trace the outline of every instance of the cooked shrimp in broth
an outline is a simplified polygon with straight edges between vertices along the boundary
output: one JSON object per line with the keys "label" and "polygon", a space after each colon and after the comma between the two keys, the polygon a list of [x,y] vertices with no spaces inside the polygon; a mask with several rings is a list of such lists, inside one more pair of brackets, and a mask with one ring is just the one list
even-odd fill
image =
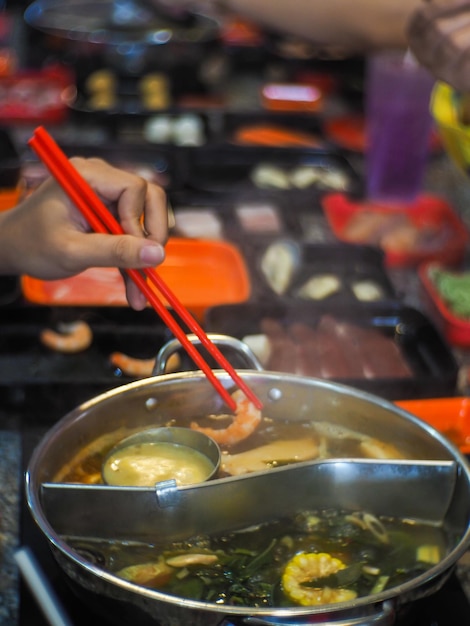
{"label": "cooked shrimp in broth", "polygon": [[[171,407],[154,416],[152,427],[166,427],[175,426],[195,429],[209,436],[219,444],[222,454],[221,463],[217,477],[237,476],[301,462],[334,458],[359,458],[402,459],[408,457],[406,442],[398,443],[384,435],[383,440],[326,419],[327,415],[319,415],[320,419],[314,420],[310,415],[303,420],[281,416],[273,417],[270,413],[268,402],[262,413],[249,401],[240,389],[232,393],[236,404],[235,414],[225,413],[191,413],[175,418]],[[118,426],[113,432],[105,433],[75,450],[70,460],[54,477],[54,481],[65,482],[92,483],[101,482],[100,476],[103,460],[108,451],[126,437],[146,427],[132,422]]]}
{"label": "cooked shrimp in broth", "polygon": [[242,441],[254,433],[261,421],[261,411],[254,406],[240,389],[231,394],[236,403],[235,417],[232,422],[228,427],[221,429],[206,428],[202,427],[196,422],[191,422],[191,428],[199,431],[209,436],[219,444],[228,445],[232,445]]}

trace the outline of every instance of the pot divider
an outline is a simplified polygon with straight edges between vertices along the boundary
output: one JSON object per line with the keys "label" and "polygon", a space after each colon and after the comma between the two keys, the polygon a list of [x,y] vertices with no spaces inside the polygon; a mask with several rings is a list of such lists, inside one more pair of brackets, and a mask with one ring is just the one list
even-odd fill
{"label": "pot divider", "polygon": [[47,520],[55,532],[63,536],[88,537],[133,541],[179,540],[198,534],[213,534],[275,520],[299,510],[337,508],[368,511],[376,515],[409,518],[434,523],[444,523],[458,485],[458,468],[455,461],[447,461],[333,459],[329,460],[302,463],[238,477],[218,479],[197,485],[177,487],[174,480],[158,482],[154,488],[67,484],[46,482],[41,485],[41,499]]}

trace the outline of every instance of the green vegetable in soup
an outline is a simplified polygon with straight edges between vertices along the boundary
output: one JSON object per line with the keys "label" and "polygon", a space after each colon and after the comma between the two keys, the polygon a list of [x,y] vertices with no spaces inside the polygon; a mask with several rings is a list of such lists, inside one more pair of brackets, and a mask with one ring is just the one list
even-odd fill
{"label": "green vegetable in soup", "polygon": [[[176,596],[224,605],[251,607],[282,607],[343,602],[389,590],[414,578],[440,561],[448,551],[451,544],[441,527],[416,521],[376,517],[366,511],[301,511],[282,520],[219,535],[195,537],[165,545],[129,544],[125,542],[99,542],[99,551],[105,555],[105,567],[126,580]],[[74,540],[68,540],[73,547]]]}

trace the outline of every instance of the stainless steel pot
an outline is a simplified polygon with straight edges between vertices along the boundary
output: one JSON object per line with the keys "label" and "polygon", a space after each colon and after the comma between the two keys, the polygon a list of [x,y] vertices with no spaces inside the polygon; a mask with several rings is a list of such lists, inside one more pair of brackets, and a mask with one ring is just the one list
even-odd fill
{"label": "stainless steel pot", "polygon": [[[410,459],[452,461],[457,469],[452,492],[449,496],[442,522],[458,537],[454,547],[444,559],[425,573],[394,589],[346,603],[317,607],[260,609],[220,606],[208,603],[185,600],[129,583],[90,563],[69,546],[48,514],[47,504],[52,483],[58,471],[81,449],[99,437],[120,429],[145,428],[166,422],[170,416],[177,421],[191,415],[224,412],[221,400],[201,372],[189,372],[157,376],[117,388],[90,400],[69,413],[48,432],[33,454],[26,476],[27,501],[34,519],[47,539],[57,561],[68,577],[77,593],[87,600],[95,600],[97,608],[115,616],[116,623],[151,624],[163,626],[219,626],[226,620],[232,623],[247,625],[323,623],[338,626],[393,624],[397,614],[415,600],[438,590],[447,579],[457,561],[470,545],[470,472],[465,459],[447,439],[428,425],[385,400],[346,386],[305,377],[253,370],[239,372],[265,404],[264,413],[274,420],[304,421],[308,419],[326,421],[393,443]],[[226,372],[215,372],[227,388],[231,388],[231,380]],[[337,507],[345,504],[344,490],[337,493]],[[159,506],[154,490],[149,490],[153,507]],[[377,507],[382,506],[386,493],[377,495]],[[418,500],[423,495],[419,492],[413,495]]]}

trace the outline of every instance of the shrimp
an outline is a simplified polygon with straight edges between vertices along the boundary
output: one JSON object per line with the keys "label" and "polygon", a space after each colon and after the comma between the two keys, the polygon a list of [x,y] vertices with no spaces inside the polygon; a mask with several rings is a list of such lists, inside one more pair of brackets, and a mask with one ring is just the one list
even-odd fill
{"label": "shrimp", "polygon": [[[122,371],[126,375],[141,378],[149,377],[152,375],[155,365],[155,358],[145,359],[135,358],[121,352],[113,352],[109,357],[111,364]],[[167,362],[165,372],[167,373],[176,371],[180,365],[180,356],[176,353],[171,355]]]}
{"label": "shrimp", "polygon": [[231,424],[225,429],[219,429],[205,428],[200,426],[195,422],[191,422],[191,428],[202,432],[210,437],[220,444],[225,445],[233,445],[249,437],[256,429],[261,421],[261,411],[254,406],[240,389],[231,394],[236,403],[235,417]]}
{"label": "shrimp", "polygon": [[85,350],[91,345],[93,337],[92,331],[89,325],[83,321],[77,321],[70,323],[62,323],[58,325],[58,332],[51,329],[44,329],[40,334],[40,339],[43,344],[50,349],[64,353],[77,353]]}
{"label": "shrimp", "polygon": [[112,365],[121,370],[123,374],[135,377],[143,378],[151,376],[155,365],[155,358],[145,359],[135,358],[121,352],[113,352],[109,358]]}

